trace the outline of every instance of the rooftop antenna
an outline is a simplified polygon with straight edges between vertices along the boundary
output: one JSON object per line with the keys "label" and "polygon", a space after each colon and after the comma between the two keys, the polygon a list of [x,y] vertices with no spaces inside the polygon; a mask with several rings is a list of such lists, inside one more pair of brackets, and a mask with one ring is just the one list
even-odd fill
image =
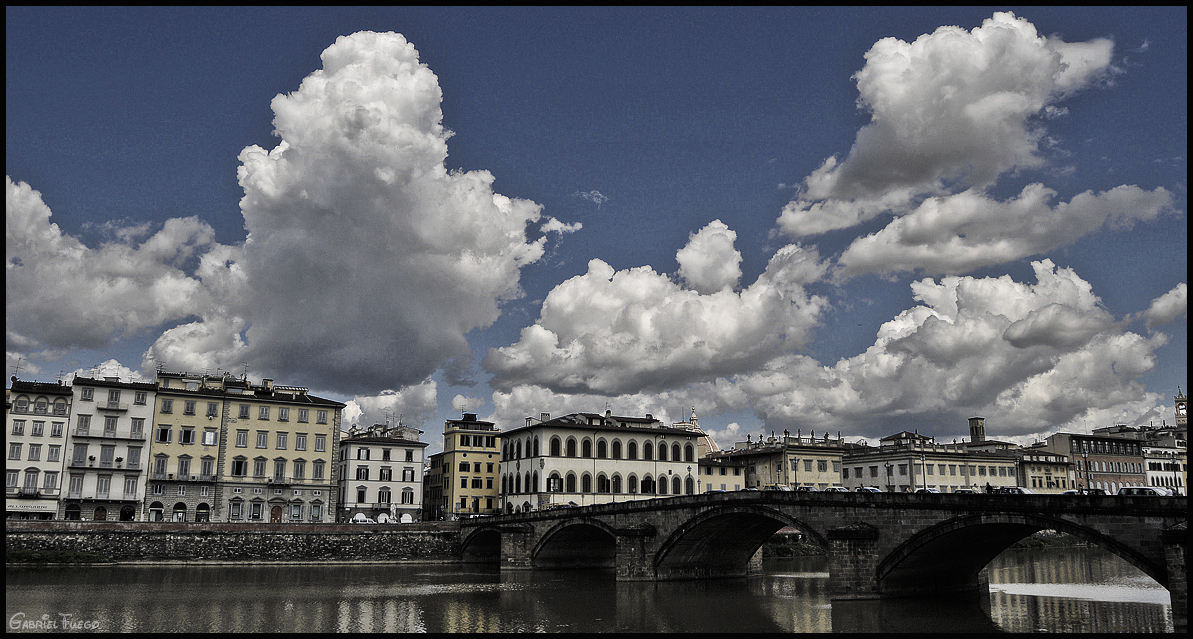
{"label": "rooftop antenna", "polygon": [[[15,365],[14,370],[13,372],[14,376],[19,372],[23,358],[24,357],[18,357],[18,359]],[[1178,395],[1179,393],[1179,388],[1178,390]]]}

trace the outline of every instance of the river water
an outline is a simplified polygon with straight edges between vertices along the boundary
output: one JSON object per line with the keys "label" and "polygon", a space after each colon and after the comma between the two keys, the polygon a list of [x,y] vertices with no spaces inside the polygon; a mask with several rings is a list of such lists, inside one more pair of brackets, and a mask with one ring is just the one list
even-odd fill
{"label": "river water", "polygon": [[611,571],[525,571],[501,573],[495,566],[482,564],[98,566],[6,569],[6,615],[9,631],[200,632],[821,632],[843,631],[964,632],[972,631],[1047,632],[1173,632],[1168,592],[1130,565],[1104,551],[1088,548],[1007,551],[991,564],[989,605],[971,598],[831,603],[826,591],[827,569],[824,558],[767,559],[762,576],[739,579],[652,583],[616,582]]}

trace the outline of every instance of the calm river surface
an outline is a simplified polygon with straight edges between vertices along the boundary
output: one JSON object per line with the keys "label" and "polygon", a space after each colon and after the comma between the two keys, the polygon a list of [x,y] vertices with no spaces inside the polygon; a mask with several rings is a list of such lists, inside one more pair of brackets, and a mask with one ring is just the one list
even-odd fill
{"label": "calm river surface", "polygon": [[611,571],[538,571],[501,574],[495,566],[443,564],[367,565],[236,565],[68,567],[6,570],[6,617],[9,630],[45,631],[170,632],[786,632],[879,631],[938,632],[995,631],[1024,632],[1173,632],[1168,592],[1127,563],[1095,548],[1007,551],[990,566],[991,592],[988,607],[971,600],[854,602],[831,604],[826,591],[827,565],[819,558],[767,560],[765,574],[750,578],[693,582],[617,583]]}

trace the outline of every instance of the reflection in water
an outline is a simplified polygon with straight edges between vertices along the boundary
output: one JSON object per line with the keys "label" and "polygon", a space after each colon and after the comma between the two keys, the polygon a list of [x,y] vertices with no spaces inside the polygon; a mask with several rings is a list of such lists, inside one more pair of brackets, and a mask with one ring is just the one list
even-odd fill
{"label": "reflection in water", "polygon": [[1172,631],[1165,591],[1130,567],[1095,550],[1055,551],[1005,554],[990,567],[991,596],[831,603],[826,590],[827,566],[820,557],[767,561],[765,575],[743,579],[673,582],[616,582],[611,571],[522,571],[501,573],[495,565],[424,564],[414,565],[318,565],[124,566],[6,570],[6,612],[9,619],[61,619],[93,622],[101,631],[274,632],[778,632],[880,631],[933,632],[1017,631]]}

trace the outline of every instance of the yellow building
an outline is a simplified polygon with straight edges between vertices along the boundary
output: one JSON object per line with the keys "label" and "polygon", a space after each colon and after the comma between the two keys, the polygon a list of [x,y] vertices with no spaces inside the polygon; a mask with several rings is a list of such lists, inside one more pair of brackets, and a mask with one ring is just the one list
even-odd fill
{"label": "yellow building", "polygon": [[334,522],[336,495],[335,452],[338,448],[341,416],[344,404],[310,395],[306,388],[276,385],[268,378],[259,386],[227,375],[217,376],[159,373],[156,411],[152,443],[149,493],[145,499],[149,520],[193,521]]}
{"label": "yellow building", "polygon": [[475,414],[466,413],[458,420],[445,421],[443,452],[432,456],[426,483],[425,505],[427,519],[455,519],[481,514],[498,514],[500,510],[497,480],[502,435],[493,422],[478,420]]}

